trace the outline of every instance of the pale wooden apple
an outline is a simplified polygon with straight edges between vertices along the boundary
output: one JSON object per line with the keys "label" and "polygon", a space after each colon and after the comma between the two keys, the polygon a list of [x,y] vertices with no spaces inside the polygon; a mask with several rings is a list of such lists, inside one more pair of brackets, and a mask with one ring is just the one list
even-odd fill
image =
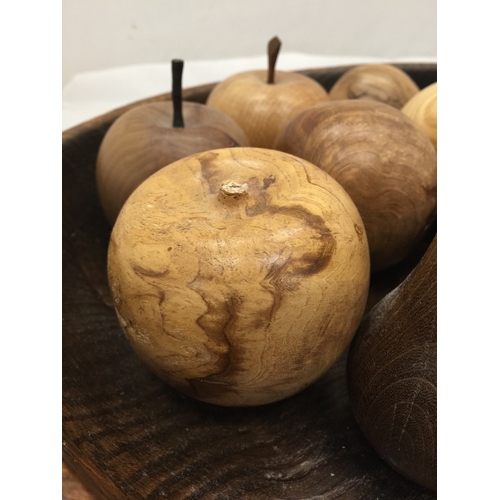
{"label": "pale wooden apple", "polygon": [[352,68],[342,75],[332,87],[329,92],[329,96],[332,100],[345,99],[369,99],[384,103],[399,109],[412,97],[419,92],[419,88],[409,75],[399,68],[393,65],[387,64],[362,64]]}
{"label": "pale wooden apple", "polygon": [[215,86],[209,95],[206,104],[232,117],[243,129],[253,147],[272,148],[274,143],[278,136],[291,119],[304,110],[320,102],[328,101],[328,95],[325,89],[314,80],[306,76],[295,72],[275,71],[274,66],[280,46],[279,39],[275,38],[269,42],[269,69],[249,71],[236,74],[224,80]]}
{"label": "pale wooden apple", "polygon": [[123,207],[113,229],[109,246],[108,269],[109,282],[118,318],[129,341],[143,361],[167,383],[195,398],[220,405],[238,406],[259,405],[285,398],[307,387],[325,372],[346,349],[361,319],[367,298],[369,279],[369,256],[366,236],[359,213],[347,194],[332,177],[306,161],[280,152],[255,148],[228,148],[197,154],[178,161],[152,175],[134,191]]}
{"label": "pale wooden apple", "polygon": [[415,95],[405,104],[401,110],[404,114],[414,121],[424,131],[431,141],[437,151],[437,82],[426,87]]}
{"label": "pale wooden apple", "polygon": [[436,213],[437,167],[436,151],[423,131],[399,110],[385,104],[370,100],[338,100],[318,105],[303,112],[288,125],[276,143],[276,149],[301,157],[326,171],[342,185],[356,205],[363,219],[368,236],[372,270],[378,272],[399,262],[409,255],[434,222]]}

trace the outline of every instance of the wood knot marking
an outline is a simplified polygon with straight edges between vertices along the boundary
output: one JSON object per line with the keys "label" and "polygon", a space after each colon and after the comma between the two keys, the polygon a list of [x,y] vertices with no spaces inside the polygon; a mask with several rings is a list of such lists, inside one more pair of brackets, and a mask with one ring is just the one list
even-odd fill
{"label": "wood knot marking", "polygon": [[248,184],[246,183],[241,184],[231,181],[222,183],[219,192],[219,197],[218,195],[220,201],[233,200],[239,199],[239,198],[248,194]]}
{"label": "wood knot marking", "polygon": [[168,274],[168,270],[162,271],[158,271],[144,268],[137,265],[133,265],[135,266],[132,266],[134,273],[140,277],[146,277],[159,278],[164,277]]}
{"label": "wood knot marking", "polygon": [[360,242],[364,241],[363,240],[363,229],[360,225],[356,224],[354,224],[354,228]]}
{"label": "wood knot marking", "polygon": [[276,180],[275,176],[271,175],[263,180],[263,188],[266,189],[272,184],[276,182]]}

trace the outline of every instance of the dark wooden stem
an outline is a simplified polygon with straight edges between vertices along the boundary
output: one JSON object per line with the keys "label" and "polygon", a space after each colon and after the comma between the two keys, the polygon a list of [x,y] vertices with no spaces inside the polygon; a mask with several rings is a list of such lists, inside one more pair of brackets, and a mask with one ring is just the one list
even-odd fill
{"label": "dark wooden stem", "polygon": [[173,128],[184,128],[184,123],[182,109],[182,76],[184,61],[178,59],[174,59],[171,61],[172,73],[172,99],[174,112],[173,117]]}
{"label": "dark wooden stem", "polygon": [[281,42],[278,37],[274,37],[269,41],[268,46],[268,77],[267,84],[275,84],[275,67],[279,51],[281,47]]}

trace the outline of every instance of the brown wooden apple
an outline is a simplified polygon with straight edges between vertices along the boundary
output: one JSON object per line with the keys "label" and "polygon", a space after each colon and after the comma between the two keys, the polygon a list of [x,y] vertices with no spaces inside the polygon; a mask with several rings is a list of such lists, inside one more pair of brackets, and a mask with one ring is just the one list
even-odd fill
{"label": "brown wooden apple", "polygon": [[369,242],[372,270],[377,271],[385,269],[399,262],[413,250],[435,219],[437,182],[436,152],[428,138],[421,129],[400,111],[388,105],[368,100],[339,100],[317,105],[303,112],[289,123],[275,145],[277,149],[303,158],[326,171],[342,185],[356,205],[363,219]]}
{"label": "brown wooden apple", "polygon": [[437,151],[437,82],[426,87],[416,94],[405,104],[401,110],[404,114],[414,121],[424,131],[431,141]]}
{"label": "brown wooden apple", "polygon": [[221,112],[201,104],[182,101],[181,81],[183,62],[179,60],[172,60],[173,83],[172,88],[172,102],[144,104],[136,107],[120,116],[113,124],[105,135],[98,153],[96,171],[97,188],[101,204],[109,223],[113,225],[120,210],[127,198],[139,184],[159,169],[179,159],[195,153],[219,148],[249,145],[246,135],[234,120]]}
{"label": "brown wooden apple", "polygon": [[369,279],[369,256],[366,236],[359,213],[349,197],[336,181],[320,169],[301,159],[280,152],[255,148],[226,148],[189,156],[158,171],[141,184],[127,200],[112,231],[108,257],[108,277],[117,314],[128,340],[145,363],[168,383],[195,398],[216,404],[234,406],[259,405],[282,399],[303,389],[320,377],[347,348],[361,319],[367,298]]}
{"label": "brown wooden apple", "polygon": [[207,100],[207,105],[231,116],[241,127],[249,139],[251,146],[271,149],[277,137],[291,119],[305,109],[315,104],[328,100],[327,92],[320,84],[310,78],[295,72],[275,71],[275,65],[281,43],[275,36],[268,44],[269,65],[268,70],[261,70],[249,71],[236,74],[217,84],[211,92]]}
{"label": "brown wooden apple", "polygon": [[394,468],[406,477],[427,488],[436,489],[437,465],[437,314],[437,235],[421,261],[403,283],[379,302],[363,320],[349,349],[347,367],[347,378],[349,395],[354,415],[367,439],[381,456]]}
{"label": "brown wooden apple", "polygon": [[345,99],[369,99],[384,103],[399,109],[412,97],[419,92],[419,88],[409,75],[400,69],[393,65],[387,64],[366,64],[356,66],[345,73],[341,76],[329,91],[329,96],[332,100]]}

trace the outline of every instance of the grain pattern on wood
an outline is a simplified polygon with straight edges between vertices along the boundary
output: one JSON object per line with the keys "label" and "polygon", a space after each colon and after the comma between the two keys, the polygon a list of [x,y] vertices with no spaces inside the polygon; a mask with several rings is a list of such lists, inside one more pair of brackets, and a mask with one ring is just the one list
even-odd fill
{"label": "grain pattern on wood", "polygon": [[190,156],[159,171],[141,184],[126,202],[114,226],[109,247],[108,276],[120,322],[129,340],[142,359],[162,378],[185,393],[207,402],[233,406],[259,405],[283,399],[308,386],[329,368],[348,346],[362,317],[366,302],[370,277],[368,243],[360,216],[352,201],[338,183],[322,170],[305,161],[284,153],[256,148],[225,148]]}
{"label": "grain pattern on wood", "polygon": [[254,70],[233,75],[216,85],[207,98],[207,106],[212,107],[230,116],[239,124],[249,139],[251,146],[272,149],[276,139],[286,125],[291,119],[302,111],[318,103],[328,101],[328,96],[324,88],[314,80],[299,72],[273,71],[273,83],[267,83],[268,70]]}
{"label": "grain pattern on wood", "polygon": [[380,271],[398,263],[412,251],[435,220],[437,189],[437,161],[436,152],[426,134],[410,119],[397,109],[379,102],[362,100],[339,100],[317,105],[301,113],[288,124],[277,141],[276,148],[304,159],[323,169],[338,181],[354,201],[362,217],[369,240],[372,271]]}
{"label": "grain pattern on wood", "polygon": [[97,498],[86,489],[83,485],[80,480],[75,477],[74,475],[63,462],[62,467],[62,500],[97,500]]}
{"label": "grain pattern on wood", "polygon": [[414,121],[424,131],[431,141],[437,151],[437,82],[421,90],[406,103],[401,110],[404,114]]}
{"label": "grain pattern on wood", "polygon": [[[345,380],[345,357],[341,358],[322,378],[301,393],[280,402],[251,409],[218,407],[192,399],[168,387],[141,362],[124,337],[114,311],[106,275],[106,260],[110,229],[99,204],[94,175],[98,148],[107,129],[132,104],[63,133],[63,360],[63,457],[78,477],[101,499],[235,499],[239,498],[274,499],[329,499],[352,500],[381,498],[399,500],[428,500],[436,498],[436,494],[417,486],[397,473],[378,456],[361,433],[351,412]],[[436,80],[436,65],[408,65],[408,70],[421,87]],[[341,68],[312,70],[308,73],[327,88],[346,70]],[[185,93],[187,100],[204,102],[212,86],[208,85]],[[169,99],[167,94],[147,100],[159,102]],[[384,287],[379,281],[377,294]]]}
{"label": "grain pattern on wood", "polygon": [[96,178],[100,201],[110,224],[114,223],[119,212],[126,200],[138,185],[155,172],[167,165],[192,154],[213,149],[238,146],[248,146],[249,142],[241,128],[229,117],[218,111],[198,103],[186,102],[183,106],[183,127],[173,127],[174,111],[168,102],[143,104],[130,110],[116,120],[106,134],[102,142],[97,159]]}
{"label": "grain pattern on wood", "polygon": [[333,85],[329,92],[329,96],[332,100],[347,99],[366,99],[381,102],[389,105],[397,109],[401,109],[419,90],[419,88],[406,72],[393,65],[385,64],[366,64],[357,66],[344,73],[340,79]]}
{"label": "grain pattern on wood", "polygon": [[426,487],[436,489],[437,476],[437,254],[437,236],[435,236],[423,258],[403,283],[380,301],[365,317],[350,347],[347,372],[349,393],[354,414],[368,440],[385,460],[404,475]]}

